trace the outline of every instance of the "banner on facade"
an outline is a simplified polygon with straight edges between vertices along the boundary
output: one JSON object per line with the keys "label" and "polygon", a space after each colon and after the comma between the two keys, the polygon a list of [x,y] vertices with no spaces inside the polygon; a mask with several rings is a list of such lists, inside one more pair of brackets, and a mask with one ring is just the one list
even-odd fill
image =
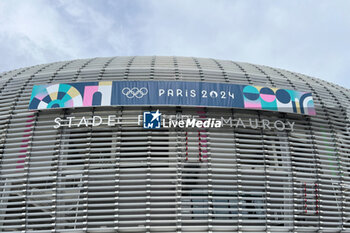
{"label": "banner on facade", "polygon": [[223,83],[195,82],[173,81],[101,81],[99,82],[82,82],[62,84],[37,85],[33,87],[32,93],[28,109],[35,110],[59,108],[93,107],[91,106],[190,106],[213,107],[236,108],[277,111],[310,115],[316,115],[314,104],[311,93],[280,88],[264,87],[248,85],[242,85]]}

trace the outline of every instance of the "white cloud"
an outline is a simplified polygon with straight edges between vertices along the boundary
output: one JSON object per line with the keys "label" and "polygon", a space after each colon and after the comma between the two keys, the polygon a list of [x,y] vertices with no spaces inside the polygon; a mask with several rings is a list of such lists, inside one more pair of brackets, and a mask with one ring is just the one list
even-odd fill
{"label": "white cloud", "polygon": [[[0,70],[7,70],[20,67],[54,61],[96,56],[101,56],[109,53],[113,56],[113,50],[120,50],[127,46],[128,40],[125,39],[122,28],[115,27],[114,18],[109,18],[105,16],[103,12],[98,12],[94,10],[93,5],[85,4],[79,1],[63,1],[59,2],[47,1],[21,1],[16,4],[12,1],[2,1],[0,4],[0,24],[3,25],[0,29],[0,54],[6,54],[7,59],[0,59]],[[108,49],[112,44],[104,41],[113,41],[112,45],[113,49]]]}
{"label": "white cloud", "polygon": [[[145,45],[146,54],[149,48],[156,48],[157,54],[169,54],[210,57],[242,61],[279,67],[333,81],[350,87],[350,83],[345,75],[350,75],[350,68],[346,65],[350,60],[350,53],[348,53],[350,37],[350,16],[346,11],[346,6],[350,6],[350,2],[330,1],[318,1],[318,5],[313,1],[294,1],[290,2],[280,1],[217,1],[217,4],[212,4],[212,1],[161,1],[154,1],[153,12],[148,27],[144,30],[147,34],[146,38],[150,38]],[[177,8],[177,4],[182,6]]]}
{"label": "white cloud", "polygon": [[101,56],[142,55],[172,55],[208,57],[249,62],[283,68],[321,78],[350,87],[350,82],[347,78],[350,74],[349,60],[350,16],[347,11],[350,5],[350,1],[317,1],[299,0],[293,1],[251,0],[227,1],[197,0],[109,1],[52,1],[36,0],[34,1],[0,1],[0,52],[5,59],[0,59],[0,71],[59,60]]}

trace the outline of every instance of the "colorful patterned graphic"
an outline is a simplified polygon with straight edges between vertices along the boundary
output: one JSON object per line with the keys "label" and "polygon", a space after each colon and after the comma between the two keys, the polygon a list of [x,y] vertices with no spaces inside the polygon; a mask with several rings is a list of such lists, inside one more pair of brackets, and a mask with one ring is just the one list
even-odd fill
{"label": "colorful patterned graphic", "polygon": [[56,84],[52,85],[35,86],[33,89],[32,96],[29,107],[30,109],[35,108],[39,109],[54,108],[66,108],[73,107],[82,106],[82,99],[80,94],[78,90],[72,86],[67,84]]}
{"label": "colorful patterned graphic", "polygon": [[83,106],[107,106],[111,105],[112,84],[112,82],[99,82],[98,85],[86,85],[84,88],[84,92],[82,93],[83,99]]}
{"label": "colorful patterned graphic", "polygon": [[34,86],[29,106],[29,109],[40,109],[63,108],[81,107],[90,106],[97,106],[110,105],[111,98],[112,88],[111,89],[112,82],[101,82],[97,83],[89,83],[92,85],[82,85],[81,83],[63,84],[44,85]]}
{"label": "colorful patterned graphic", "polygon": [[313,101],[311,93],[299,92],[292,90],[273,88],[253,86],[246,86],[243,88],[244,104],[244,108],[254,109],[258,109],[275,111],[297,113],[309,115],[316,115]]}
{"label": "colorful patterned graphic", "polygon": [[241,85],[222,83],[190,82],[168,81],[110,81],[106,82],[90,82],[46,85],[39,85],[33,87],[32,95],[28,109],[35,109],[68,108],[76,107],[105,106],[189,106],[239,108],[276,111],[309,115],[316,115],[315,109],[311,93],[283,89],[245,85]]}

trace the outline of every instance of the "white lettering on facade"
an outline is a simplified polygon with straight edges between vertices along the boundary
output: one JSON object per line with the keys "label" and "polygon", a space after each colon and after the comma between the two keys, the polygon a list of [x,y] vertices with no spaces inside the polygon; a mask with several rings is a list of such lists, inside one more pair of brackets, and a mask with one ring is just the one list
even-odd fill
{"label": "white lettering on facade", "polygon": [[72,125],[72,120],[76,117],[67,117],[67,119],[69,122],[68,127],[71,127]]}
{"label": "white lettering on facade", "polygon": [[[279,120],[271,121],[267,119],[249,118],[243,118],[221,117],[220,119],[210,118],[204,119],[189,115],[163,115],[161,124],[163,128],[216,128],[226,127],[237,128],[243,128],[258,129],[269,130],[286,131],[284,130],[294,131],[295,122],[286,120],[285,121]],[[97,115],[88,117],[87,116],[77,117],[70,116],[64,117],[55,117],[53,127],[56,129],[63,127],[92,127],[107,126],[111,127],[122,124],[121,118],[114,115],[100,116]],[[136,122],[131,124],[135,124],[140,126],[143,125],[143,115],[139,115]],[[126,123],[130,124],[130,122]]]}
{"label": "white lettering on facade", "polygon": [[56,125],[54,125],[55,130],[56,129],[61,127],[61,123],[62,119],[59,117],[58,117],[54,119],[54,123],[55,121]]}
{"label": "white lettering on facade", "polygon": [[102,122],[102,118],[99,116],[93,116],[92,126],[97,126],[101,125]]}

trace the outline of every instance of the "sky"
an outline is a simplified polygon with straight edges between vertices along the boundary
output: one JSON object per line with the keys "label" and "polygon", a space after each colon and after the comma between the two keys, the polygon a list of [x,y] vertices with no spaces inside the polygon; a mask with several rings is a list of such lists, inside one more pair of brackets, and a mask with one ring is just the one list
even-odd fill
{"label": "sky", "polygon": [[146,55],[170,55],[225,59],[281,68],[323,79],[350,88],[350,0],[302,0],[286,1],[264,0],[94,0],[0,0],[0,72],[28,66],[58,61],[96,57]]}

